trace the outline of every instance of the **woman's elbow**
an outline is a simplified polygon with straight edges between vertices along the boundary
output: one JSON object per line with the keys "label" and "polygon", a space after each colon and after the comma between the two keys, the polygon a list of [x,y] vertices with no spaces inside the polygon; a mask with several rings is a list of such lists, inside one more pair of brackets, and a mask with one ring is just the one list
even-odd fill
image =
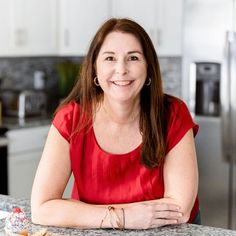
{"label": "woman's elbow", "polygon": [[44,218],[42,212],[41,214],[42,209],[41,208],[43,207],[39,206],[35,207],[36,206],[32,207],[31,208],[31,219],[32,223],[36,224],[45,225],[46,225],[44,219],[45,221],[45,216]]}
{"label": "woman's elbow", "polygon": [[32,223],[37,224],[41,224],[40,218],[38,214],[34,211],[31,210],[31,219]]}
{"label": "woman's elbow", "polygon": [[31,207],[31,219],[32,223],[37,224],[41,224],[40,215],[38,212],[39,212],[39,209],[34,209],[36,208],[32,209]]}
{"label": "woman's elbow", "polygon": [[31,214],[31,220],[33,224],[41,224],[40,219],[41,218],[36,215],[38,214],[32,213]]}
{"label": "woman's elbow", "polygon": [[180,223],[187,223],[189,221],[191,212],[187,212],[183,213],[183,215],[180,220]]}

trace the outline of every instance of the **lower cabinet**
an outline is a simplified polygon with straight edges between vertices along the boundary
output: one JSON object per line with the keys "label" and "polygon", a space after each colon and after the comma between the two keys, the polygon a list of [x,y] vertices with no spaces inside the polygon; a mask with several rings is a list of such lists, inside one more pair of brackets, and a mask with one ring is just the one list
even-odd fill
{"label": "lower cabinet", "polygon": [[[9,142],[8,149],[8,183],[9,195],[15,197],[23,197],[30,198],[33,183],[36,172],[43,150],[50,125],[46,125],[42,126],[30,128],[24,128],[11,130],[7,132],[7,137]],[[73,183],[73,177],[71,177],[69,181],[66,189],[63,196],[69,199]]]}
{"label": "lower cabinet", "polygon": [[31,190],[38,164],[40,160],[46,139],[49,128],[49,124],[44,126],[34,127],[30,128],[26,128],[14,129],[7,132],[8,144],[8,183],[9,195],[16,197],[25,197],[29,198],[31,194]]}
{"label": "lower cabinet", "polygon": [[9,193],[11,196],[18,197],[30,197],[31,191],[32,186],[36,170],[41,156],[42,150],[32,150],[30,151],[12,155],[9,155],[9,161],[8,163],[9,167],[8,171],[9,175]]}

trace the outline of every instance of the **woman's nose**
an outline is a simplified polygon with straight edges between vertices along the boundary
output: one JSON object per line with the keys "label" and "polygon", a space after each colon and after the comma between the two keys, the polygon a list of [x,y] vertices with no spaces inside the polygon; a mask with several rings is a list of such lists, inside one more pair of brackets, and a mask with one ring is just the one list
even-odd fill
{"label": "woman's nose", "polygon": [[116,63],[115,69],[115,73],[119,74],[123,74],[121,75],[128,73],[128,70],[126,62],[123,60],[118,60]]}

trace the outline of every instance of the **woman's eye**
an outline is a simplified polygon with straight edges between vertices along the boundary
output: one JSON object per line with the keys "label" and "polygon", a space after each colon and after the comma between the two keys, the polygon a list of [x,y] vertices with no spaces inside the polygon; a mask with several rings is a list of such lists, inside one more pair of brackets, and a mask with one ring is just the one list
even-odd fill
{"label": "woman's eye", "polygon": [[116,59],[114,57],[110,56],[109,56],[104,59],[107,61],[114,61]]}
{"label": "woman's eye", "polygon": [[138,57],[136,56],[131,56],[130,55],[129,60],[134,61],[138,60]]}

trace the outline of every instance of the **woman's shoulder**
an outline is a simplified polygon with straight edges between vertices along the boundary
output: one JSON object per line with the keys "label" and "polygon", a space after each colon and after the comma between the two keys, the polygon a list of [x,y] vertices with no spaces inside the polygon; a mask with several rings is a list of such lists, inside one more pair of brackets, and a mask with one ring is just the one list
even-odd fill
{"label": "woman's shoulder", "polygon": [[182,111],[180,110],[184,111],[188,110],[187,106],[184,101],[177,97],[167,94],[165,94],[164,97],[164,108],[167,113],[174,113],[175,115],[180,112]]}
{"label": "woman's shoulder", "polygon": [[75,101],[71,101],[71,102],[66,103],[59,106],[55,113],[52,123],[58,130],[62,135],[62,136],[68,140],[69,140],[71,135],[75,128],[78,122],[79,118],[79,112],[80,108],[79,104]]}
{"label": "woman's shoulder", "polygon": [[80,104],[75,101],[70,101],[70,102],[59,105],[59,106],[55,112],[54,114],[53,121],[54,125],[56,123],[62,124],[60,123],[70,123],[74,121],[76,117],[77,118],[78,118],[80,109]]}
{"label": "woman's shoulder", "polygon": [[182,138],[186,133],[188,130],[192,128],[193,130],[194,135],[196,135],[198,130],[198,125],[195,124],[190,113],[188,108],[184,101],[176,97],[168,95],[165,95],[165,101],[164,99],[165,107],[164,105],[165,113],[165,117],[167,121],[167,141],[166,152],[170,151]]}
{"label": "woman's shoulder", "polygon": [[80,109],[80,106],[78,102],[74,101],[70,101],[70,102],[59,105],[59,106],[56,111],[56,113],[60,112],[61,113],[69,113],[74,111],[75,109],[78,110]]}

